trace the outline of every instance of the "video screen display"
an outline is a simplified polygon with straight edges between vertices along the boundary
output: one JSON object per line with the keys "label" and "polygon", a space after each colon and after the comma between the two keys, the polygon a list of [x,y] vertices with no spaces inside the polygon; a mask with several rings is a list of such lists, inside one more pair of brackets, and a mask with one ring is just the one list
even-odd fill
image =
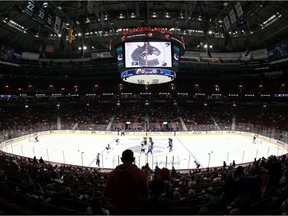
{"label": "video screen display", "polygon": [[128,68],[154,67],[167,68],[171,68],[172,66],[172,53],[171,42],[126,42],[125,45],[125,67]]}
{"label": "video screen display", "polygon": [[179,67],[179,54],[180,50],[178,46],[177,45],[173,45],[173,67],[174,71],[178,71]]}
{"label": "video screen display", "polygon": [[122,45],[118,46],[116,49],[117,57],[118,69],[121,71],[125,70],[124,69],[124,63],[123,52]]}

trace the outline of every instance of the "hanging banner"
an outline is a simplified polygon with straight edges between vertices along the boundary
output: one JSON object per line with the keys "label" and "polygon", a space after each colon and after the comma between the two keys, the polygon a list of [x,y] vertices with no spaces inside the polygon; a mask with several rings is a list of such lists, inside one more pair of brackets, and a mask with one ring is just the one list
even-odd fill
{"label": "hanging banner", "polygon": [[24,12],[30,16],[32,16],[34,12],[35,7],[35,3],[36,4],[34,0],[30,0],[26,1]]}
{"label": "hanging banner", "polygon": [[37,13],[36,19],[40,24],[44,24],[45,22],[45,12],[44,7],[43,9],[40,5],[38,12]]}
{"label": "hanging banner", "polygon": [[60,46],[60,50],[64,50],[65,49],[66,41],[66,34],[67,30],[66,27],[66,23],[63,22],[62,25],[61,31]]}
{"label": "hanging banner", "polygon": [[57,34],[61,33],[60,32],[61,19],[57,16],[56,17],[54,27],[54,32]]}
{"label": "hanging banner", "polygon": [[73,34],[73,30],[74,29],[70,28],[68,30],[68,44],[71,45],[72,45]]}
{"label": "hanging banner", "polygon": [[47,16],[46,22],[44,26],[45,27],[50,30],[52,29],[52,23],[53,25],[52,17],[49,13]]}

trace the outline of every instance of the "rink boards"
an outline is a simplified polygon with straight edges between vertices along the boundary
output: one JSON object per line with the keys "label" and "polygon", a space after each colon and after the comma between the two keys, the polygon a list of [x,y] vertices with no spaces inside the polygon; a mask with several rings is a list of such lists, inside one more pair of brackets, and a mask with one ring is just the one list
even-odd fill
{"label": "rink boards", "polygon": [[[43,157],[44,160],[51,162],[69,164],[92,167],[96,167],[95,160],[97,153],[101,153],[101,167],[108,168],[113,168],[121,163],[121,155],[122,151],[128,148],[132,149],[135,154],[135,163],[139,166],[143,166],[148,162],[151,167],[157,166],[172,168],[173,165],[176,169],[188,169],[195,168],[194,161],[200,162],[202,168],[216,166],[221,166],[224,160],[228,165],[233,158],[239,163],[249,162],[256,158],[263,156],[267,157],[271,154],[279,156],[279,155],[287,153],[287,144],[277,140],[257,135],[257,143],[253,145],[252,140],[255,134],[251,133],[230,131],[205,131],[183,132],[176,132],[176,137],[174,132],[149,132],[147,135],[152,138],[155,143],[153,154],[146,155],[140,152],[141,148],[140,144],[146,132],[125,132],[125,136],[118,136],[118,132],[110,131],[88,131],[66,130],[57,130],[55,131],[44,131],[38,133],[40,143],[34,143],[31,134],[6,141],[0,144],[0,149],[6,152],[27,157]],[[173,152],[168,152],[168,138],[173,138]],[[106,149],[107,143],[111,144],[112,149],[108,151]],[[115,141],[117,137],[120,139],[120,145],[116,145]]]}

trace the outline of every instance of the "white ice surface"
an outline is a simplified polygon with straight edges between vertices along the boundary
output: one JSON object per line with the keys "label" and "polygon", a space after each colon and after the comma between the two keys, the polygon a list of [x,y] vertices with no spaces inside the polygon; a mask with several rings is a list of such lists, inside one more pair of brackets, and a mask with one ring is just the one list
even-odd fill
{"label": "white ice surface", "polygon": [[[121,163],[121,152],[129,148],[133,150],[135,155],[135,162],[138,167],[144,166],[148,162],[150,166],[154,168],[157,164],[160,168],[164,167],[180,169],[195,168],[195,160],[200,163],[201,167],[207,167],[222,166],[224,160],[229,165],[234,159],[237,164],[252,161],[256,158],[267,157],[270,155],[281,155],[287,153],[287,149],[265,141],[257,140],[256,144],[252,144],[252,137],[241,135],[218,135],[209,134],[211,135],[167,136],[162,136],[152,135],[154,143],[153,155],[140,154],[141,144],[143,136],[131,135],[122,136],[91,134],[50,134],[39,136],[39,142],[32,142],[27,139],[5,146],[2,150],[6,152],[33,158],[35,155],[38,160],[41,157],[47,161],[91,167],[96,167],[96,154],[101,153],[100,167],[113,168]],[[168,142],[169,137],[173,139],[173,151],[169,153]],[[109,143],[112,149],[107,152],[106,147]],[[117,137],[121,140],[117,146],[115,141]]]}

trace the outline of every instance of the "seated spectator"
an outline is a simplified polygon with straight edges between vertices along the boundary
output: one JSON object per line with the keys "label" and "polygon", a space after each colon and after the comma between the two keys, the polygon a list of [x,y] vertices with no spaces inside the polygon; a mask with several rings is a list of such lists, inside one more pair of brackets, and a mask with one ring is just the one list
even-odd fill
{"label": "seated spectator", "polygon": [[211,214],[211,213],[208,207],[201,207],[201,209],[200,209],[198,214],[201,215],[207,215]]}
{"label": "seated spectator", "polygon": [[229,215],[241,215],[240,209],[238,208],[232,208],[229,213]]}
{"label": "seated spectator", "polygon": [[282,208],[282,215],[288,215],[288,198],[285,200],[284,200],[281,206]]}

